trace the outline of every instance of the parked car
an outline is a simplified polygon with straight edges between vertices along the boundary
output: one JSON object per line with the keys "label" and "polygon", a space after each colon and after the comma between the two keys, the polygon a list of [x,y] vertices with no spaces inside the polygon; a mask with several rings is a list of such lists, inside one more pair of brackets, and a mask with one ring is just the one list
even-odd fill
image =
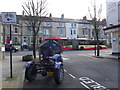
{"label": "parked car", "polygon": [[24,41],[21,45],[22,47],[21,48],[23,52],[24,49],[28,49],[28,44],[25,42]]}
{"label": "parked car", "polygon": [[[5,44],[5,51],[10,51],[10,44]],[[19,51],[19,49],[13,46],[12,47],[12,51],[15,52]]]}

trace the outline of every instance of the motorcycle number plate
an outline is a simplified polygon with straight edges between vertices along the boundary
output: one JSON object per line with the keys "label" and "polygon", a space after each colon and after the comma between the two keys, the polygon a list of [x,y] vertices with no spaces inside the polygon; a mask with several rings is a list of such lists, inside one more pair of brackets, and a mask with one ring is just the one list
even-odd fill
{"label": "motorcycle number plate", "polygon": [[53,72],[47,72],[47,76],[53,76]]}

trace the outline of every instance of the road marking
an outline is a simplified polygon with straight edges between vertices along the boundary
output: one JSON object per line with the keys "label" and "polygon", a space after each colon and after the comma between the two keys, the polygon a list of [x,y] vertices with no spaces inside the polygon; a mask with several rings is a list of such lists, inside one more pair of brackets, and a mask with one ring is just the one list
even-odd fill
{"label": "road marking", "polygon": [[63,60],[67,60],[66,61],[70,59],[63,57]]}
{"label": "road marking", "polygon": [[80,82],[82,85],[88,89],[90,89],[88,86],[81,82]]}
{"label": "road marking", "polygon": [[76,77],[71,74],[69,74],[71,77],[75,79]]}
{"label": "road marking", "polygon": [[68,72],[65,70],[64,68],[64,72]]}
{"label": "road marking", "polygon": [[101,85],[95,81],[87,77],[82,77],[78,79],[81,81],[80,83],[87,88],[90,88],[88,89],[93,88],[93,90],[99,89],[102,90],[110,90],[105,87]]}

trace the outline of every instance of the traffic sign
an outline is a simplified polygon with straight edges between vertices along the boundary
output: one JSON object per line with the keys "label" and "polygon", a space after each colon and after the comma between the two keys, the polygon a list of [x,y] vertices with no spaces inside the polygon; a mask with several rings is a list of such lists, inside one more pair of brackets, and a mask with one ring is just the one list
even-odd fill
{"label": "traffic sign", "polygon": [[[12,79],[12,34],[11,25],[15,25],[16,23],[16,12],[2,12],[2,24],[9,24],[10,26],[10,76]],[[3,49],[3,51],[4,51],[4,50]]]}
{"label": "traffic sign", "polygon": [[16,12],[2,12],[2,24],[16,24]]}

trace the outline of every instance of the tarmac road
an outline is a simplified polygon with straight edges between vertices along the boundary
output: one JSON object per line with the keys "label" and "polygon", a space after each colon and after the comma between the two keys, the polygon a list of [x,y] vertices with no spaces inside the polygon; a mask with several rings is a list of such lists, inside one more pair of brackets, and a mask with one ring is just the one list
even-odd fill
{"label": "tarmac road", "polygon": [[[94,86],[95,85],[99,84],[99,87],[103,87],[102,86],[106,88],[118,88],[118,62],[117,60],[109,59],[104,59],[92,57],[90,56],[90,52],[85,54],[85,52],[83,53],[84,52],[77,54],[77,52],[70,52],[72,53],[71,55],[69,51],[67,54],[66,52],[66,56],[70,58],[68,62],[67,67],[68,71],[69,71],[76,77],[80,79],[83,79],[84,76],[86,81],[87,80],[90,82],[85,82],[84,84],[88,87],[90,88],[93,84],[92,82],[94,82]],[[69,67],[72,67],[72,69],[69,69]],[[81,80],[81,82],[84,82],[84,80]]]}
{"label": "tarmac road", "polygon": [[[63,53],[64,67],[65,74],[64,81],[61,85],[57,85],[54,81],[53,77],[42,77],[42,76],[38,74],[37,78],[32,82],[27,82],[29,81],[25,80],[23,89],[24,88],[86,88],[88,89],[95,88],[93,89],[98,88],[101,90],[107,90],[109,88],[118,88],[118,61],[113,59],[95,58],[94,56],[93,58],[94,52],[95,51],[92,50],[88,51],[66,51]],[[111,50],[107,49],[109,50],[101,50],[101,54],[106,54],[111,53]]]}

